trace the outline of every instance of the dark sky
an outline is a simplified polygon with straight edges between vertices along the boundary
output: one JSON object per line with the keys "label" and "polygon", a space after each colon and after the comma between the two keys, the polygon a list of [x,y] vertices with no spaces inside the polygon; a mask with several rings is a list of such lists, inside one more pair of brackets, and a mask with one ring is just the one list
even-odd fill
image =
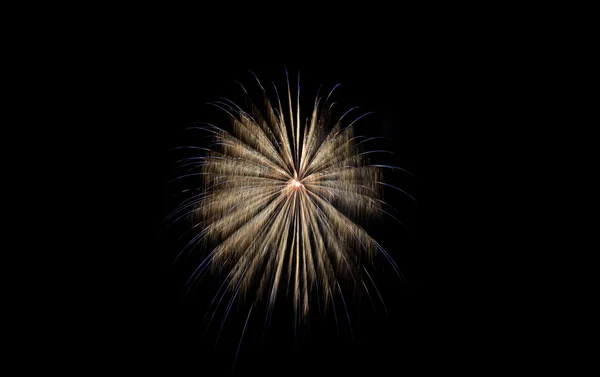
{"label": "dark sky", "polygon": [[430,36],[419,39],[389,35],[372,44],[365,40],[294,45],[278,48],[266,43],[228,43],[223,40],[191,43],[163,43],[148,52],[141,61],[147,63],[138,91],[142,92],[139,117],[134,117],[142,135],[139,142],[146,145],[135,159],[143,167],[135,175],[143,183],[138,199],[144,214],[144,248],[136,246],[143,258],[128,294],[132,314],[122,325],[136,329],[127,341],[140,351],[138,363],[170,373],[201,373],[211,370],[229,373],[247,313],[247,307],[233,308],[216,347],[214,328],[205,333],[204,307],[213,287],[207,284],[188,300],[181,297],[182,286],[198,257],[189,257],[174,266],[171,262],[181,244],[177,239],[184,228],[166,227],[163,220],[180,198],[174,195],[184,187],[165,183],[179,174],[173,165],[177,156],[167,150],[182,145],[196,144],[195,135],[182,131],[192,123],[214,117],[214,111],[203,104],[207,101],[239,94],[235,81],[252,84],[251,70],[264,82],[275,81],[281,87],[285,82],[285,67],[294,79],[300,70],[302,95],[313,97],[320,83],[326,88],[342,83],[335,100],[345,108],[360,106],[363,111],[376,111],[376,115],[356,126],[361,134],[392,138],[380,146],[395,153],[381,160],[408,169],[415,177],[398,173],[385,177],[417,198],[419,206],[390,189],[384,195],[399,211],[406,230],[389,219],[373,230],[374,236],[395,257],[407,279],[401,284],[387,268],[379,277],[389,314],[365,301],[352,306],[352,336],[342,319],[339,336],[331,319],[313,319],[306,334],[293,337],[292,319],[283,308],[265,336],[261,320],[250,320],[237,361],[236,372],[254,371],[267,374],[301,372],[371,372],[377,375],[385,371],[446,370],[451,366],[478,363],[489,358],[486,346],[498,331],[496,326],[483,322],[479,316],[486,308],[475,304],[485,293],[480,290],[477,278],[485,274],[476,264],[479,247],[484,249],[487,242],[477,226],[472,225],[489,199],[477,192],[484,183],[477,177],[486,164],[472,161],[486,137],[478,127],[486,102],[480,89],[498,78],[484,67],[487,56],[481,56],[451,40]]}

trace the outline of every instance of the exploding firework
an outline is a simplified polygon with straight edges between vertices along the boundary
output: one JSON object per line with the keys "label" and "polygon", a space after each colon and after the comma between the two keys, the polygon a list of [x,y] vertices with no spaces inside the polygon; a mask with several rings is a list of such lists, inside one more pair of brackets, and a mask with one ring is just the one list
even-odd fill
{"label": "exploding firework", "polygon": [[362,149],[370,139],[354,134],[354,124],[367,114],[353,117],[354,107],[338,118],[333,117],[333,104],[329,100],[337,85],[325,96],[317,95],[307,118],[301,119],[299,83],[293,92],[288,79],[286,92],[280,94],[273,83],[273,103],[267,96],[267,92],[256,77],[258,95],[253,96],[242,86],[248,100],[243,108],[227,98],[210,103],[226,113],[231,123],[230,132],[211,124],[195,127],[212,133],[213,142],[202,155],[183,160],[183,166],[189,166],[202,177],[203,185],[199,193],[181,204],[174,213],[193,213],[195,235],[187,246],[205,245],[208,254],[187,282],[191,288],[203,272],[209,269],[223,274],[225,278],[216,297],[230,291],[235,299],[252,293],[255,302],[264,301],[269,313],[282,293],[292,297],[295,313],[305,319],[316,297],[325,308],[338,293],[343,300],[343,280],[372,295],[373,291],[380,295],[366,267],[377,253],[384,255],[396,270],[396,265],[384,249],[359,225],[370,219],[376,220],[383,214],[389,214],[381,197],[383,186],[381,168],[390,166],[369,164],[368,155],[377,151]]}

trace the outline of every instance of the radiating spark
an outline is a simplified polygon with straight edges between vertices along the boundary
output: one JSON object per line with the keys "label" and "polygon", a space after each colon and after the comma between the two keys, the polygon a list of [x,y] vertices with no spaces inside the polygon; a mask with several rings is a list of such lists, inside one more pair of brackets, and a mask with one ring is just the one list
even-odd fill
{"label": "radiating spark", "polygon": [[[395,266],[389,255],[358,223],[388,213],[382,209],[382,179],[381,168],[395,168],[385,165],[370,165],[367,155],[378,151],[361,151],[364,143],[375,138],[360,141],[361,137],[354,135],[353,125],[369,112],[347,123],[344,118],[357,107],[350,108],[337,120],[333,119],[329,98],[338,85],[331,90],[324,101],[317,95],[306,122],[300,122],[300,86],[298,82],[295,102],[286,69],[288,103],[284,105],[274,83],[275,103],[270,101],[264,88],[252,72],[261,90],[259,102],[242,86],[251,101],[245,110],[227,98],[209,103],[227,114],[231,120],[232,132],[207,123],[195,128],[209,131],[215,139],[210,148],[186,147],[206,151],[203,157],[180,160],[184,165],[200,169],[200,173],[189,173],[182,176],[200,175],[203,179],[203,192],[181,205],[180,210],[189,212],[190,207],[201,230],[190,242],[211,244],[210,253],[196,271],[201,272],[209,263],[213,271],[226,269],[228,273],[211,306],[222,289],[234,293],[227,306],[226,315],[230,311],[234,298],[252,293],[257,301],[264,299],[270,311],[282,292],[292,291],[294,311],[305,320],[315,295],[324,309],[331,302],[337,324],[333,294],[339,293],[349,322],[349,316],[340,282],[348,279],[368,292],[367,281],[362,279],[363,271],[379,297],[379,291],[363,265],[371,261],[376,253],[381,253]],[[192,276],[188,282],[193,285],[197,276]]]}

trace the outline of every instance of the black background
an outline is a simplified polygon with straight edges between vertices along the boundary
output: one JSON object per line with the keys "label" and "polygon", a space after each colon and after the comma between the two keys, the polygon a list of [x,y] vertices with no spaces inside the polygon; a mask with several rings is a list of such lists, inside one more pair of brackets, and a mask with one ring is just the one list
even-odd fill
{"label": "black background", "polygon": [[360,106],[362,110],[378,112],[358,126],[360,134],[389,137],[394,140],[380,145],[396,154],[382,160],[412,171],[414,178],[397,172],[388,178],[418,199],[418,206],[395,191],[386,190],[386,196],[400,211],[407,230],[388,219],[372,232],[398,261],[407,279],[402,284],[387,270],[380,273],[388,314],[366,302],[355,306],[352,313],[352,336],[343,324],[337,336],[332,318],[312,323],[308,335],[293,337],[292,318],[283,309],[278,320],[262,339],[261,321],[250,322],[236,363],[235,372],[255,371],[263,374],[345,372],[378,373],[414,370],[435,371],[489,368],[514,358],[514,352],[506,349],[510,319],[496,285],[505,284],[492,278],[505,257],[501,239],[490,237],[489,213],[501,206],[500,198],[486,189],[500,184],[492,173],[498,168],[487,159],[504,139],[502,108],[511,102],[504,95],[513,61],[485,47],[491,41],[423,27],[415,29],[394,26],[378,32],[348,34],[338,31],[296,36],[241,28],[235,39],[216,35],[214,30],[197,31],[198,38],[179,39],[177,33],[161,36],[138,52],[132,43],[134,62],[123,76],[126,83],[120,103],[131,115],[114,136],[123,134],[130,163],[121,165],[118,171],[129,186],[121,197],[132,214],[122,216],[118,222],[130,243],[119,242],[116,259],[127,258],[123,281],[109,308],[116,332],[111,342],[115,354],[135,367],[167,373],[230,373],[247,310],[231,313],[217,347],[214,333],[204,334],[203,303],[211,292],[209,288],[186,300],[181,297],[182,286],[197,259],[188,258],[173,266],[182,228],[167,228],[164,219],[179,199],[174,194],[183,187],[166,183],[178,175],[170,148],[196,143],[197,134],[182,131],[192,123],[214,117],[214,110],[203,104],[221,96],[234,97],[239,92],[235,80],[252,85],[251,69],[263,83],[273,81],[283,88],[287,68],[293,83],[299,70],[303,96],[313,97],[320,83],[326,88],[342,83],[335,100],[345,108]]}

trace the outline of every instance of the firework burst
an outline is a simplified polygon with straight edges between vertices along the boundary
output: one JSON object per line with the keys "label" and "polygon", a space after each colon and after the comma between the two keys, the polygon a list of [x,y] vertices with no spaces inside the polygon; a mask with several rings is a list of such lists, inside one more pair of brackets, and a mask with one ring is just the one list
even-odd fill
{"label": "firework burst", "polygon": [[255,302],[265,301],[269,313],[282,294],[292,297],[295,311],[299,318],[306,318],[315,296],[326,309],[336,294],[343,296],[342,281],[349,282],[370,295],[377,289],[366,268],[377,253],[384,255],[396,270],[396,265],[386,252],[359,224],[387,213],[381,197],[383,183],[381,168],[390,166],[369,164],[368,155],[377,151],[364,151],[363,147],[370,139],[354,134],[354,124],[367,114],[352,116],[357,108],[352,108],[335,120],[332,114],[333,103],[328,102],[337,85],[325,96],[316,96],[307,118],[301,119],[300,100],[300,86],[292,90],[288,79],[286,92],[280,93],[273,83],[273,102],[268,99],[266,90],[256,78],[258,96],[251,96],[242,85],[248,100],[243,108],[227,98],[210,103],[226,113],[231,123],[231,133],[209,123],[197,128],[210,132],[214,139],[212,145],[204,151],[204,155],[183,160],[183,166],[188,166],[203,178],[203,186],[199,193],[181,204],[174,213],[193,214],[195,234],[186,249],[203,243],[209,253],[188,281],[190,289],[203,272],[211,269],[226,276],[216,297],[230,291],[234,299],[252,292]]}

